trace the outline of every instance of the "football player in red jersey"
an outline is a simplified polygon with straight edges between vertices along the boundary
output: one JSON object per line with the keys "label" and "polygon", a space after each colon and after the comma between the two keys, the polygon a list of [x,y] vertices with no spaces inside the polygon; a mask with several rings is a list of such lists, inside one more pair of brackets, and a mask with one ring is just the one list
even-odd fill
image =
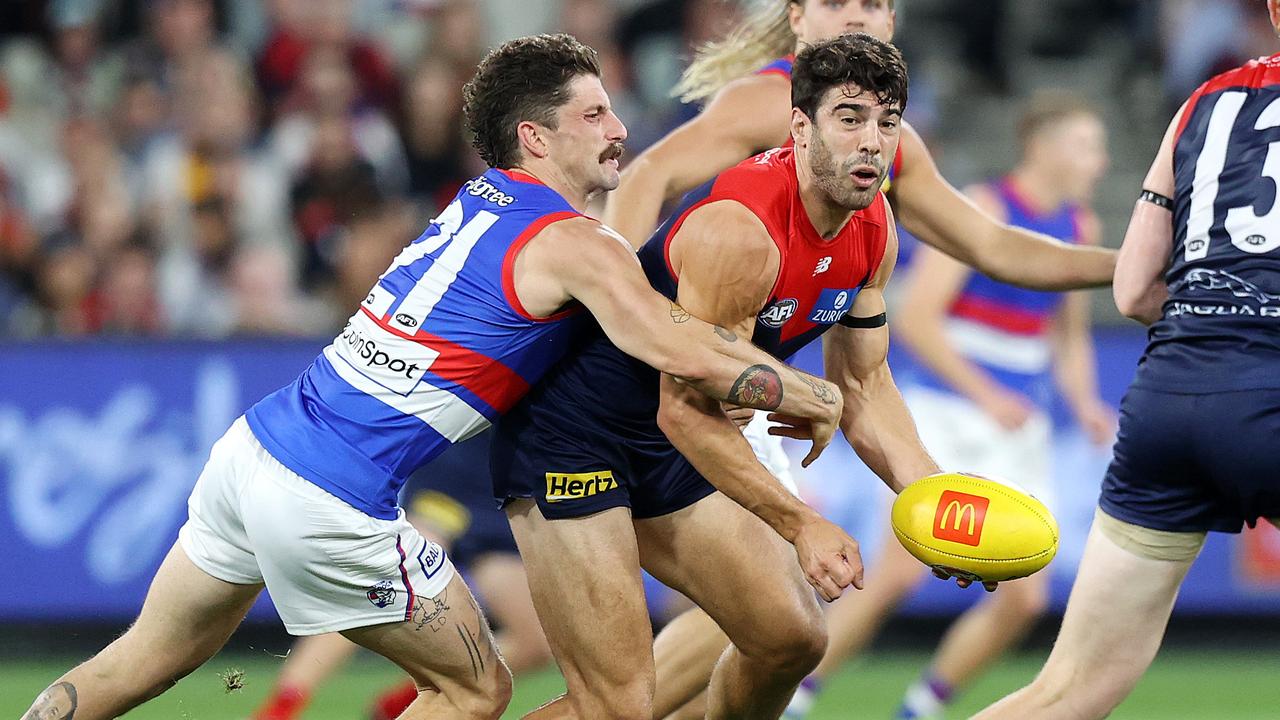
{"label": "football player in red jersey", "polygon": [[[1274,440],[1280,430],[1280,380],[1275,371],[1280,354],[1274,303],[1280,296],[1280,264],[1274,183],[1261,180],[1272,175],[1278,146],[1274,130],[1280,122],[1280,54],[1260,58],[1209,80],[1194,93],[1172,121],[1143,184],[1123,244],[1113,289],[1118,307],[1128,316],[1151,326],[1149,344],[1122,404],[1119,435],[1059,634],[1045,666],[1033,682],[975,716],[982,719],[1090,720],[1108,716],[1132,691],[1156,655],[1181,584],[1210,531],[1235,533],[1263,518],[1280,519],[1280,491],[1275,474],[1280,461]],[[1280,34],[1280,0],[1267,0],[1271,23]]]}
{"label": "football player in red jersey", "polygon": [[[719,404],[699,401],[673,380],[627,362],[602,336],[583,343],[495,429],[493,471],[527,569],[536,607],[568,686],[568,696],[537,711],[530,718],[651,718],[654,670],[640,580],[640,565],[708,611],[733,642],[711,674],[708,717],[777,718],[799,681],[820,659],[827,638],[810,585],[829,601],[862,580],[857,543],[786,490],[756,459]],[[655,288],[781,358],[823,336],[827,373],[845,400],[840,428],[859,456],[896,490],[938,469],[920,442],[886,364],[888,334],[883,292],[894,266],[898,244],[891,213],[880,189],[898,141],[900,115],[906,101],[906,69],[896,49],[865,34],[847,35],[809,47],[797,59],[791,147],[769,150],[730,169],[687,199],[667,225],[639,250],[640,261]],[[550,481],[581,475],[610,478],[601,491],[566,493]],[[788,423],[777,431],[797,437],[808,436],[803,423]]]}

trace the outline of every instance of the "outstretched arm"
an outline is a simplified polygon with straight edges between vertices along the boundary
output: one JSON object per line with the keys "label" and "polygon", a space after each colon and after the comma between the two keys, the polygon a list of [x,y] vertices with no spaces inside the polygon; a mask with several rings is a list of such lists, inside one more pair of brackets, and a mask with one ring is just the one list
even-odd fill
{"label": "outstretched arm", "polygon": [[[866,328],[834,327],[824,335],[824,364],[827,376],[840,388],[845,402],[841,428],[847,440],[861,459],[896,493],[915,480],[939,472],[939,468],[923,446],[910,414],[892,377],[887,361],[889,337],[888,324]],[[848,313],[852,318],[872,318],[886,312],[883,291],[895,266],[898,242],[890,217],[890,236],[881,265],[872,281],[860,291]]]}
{"label": "outstretched arm", "polygon": [[833,426],[841,405],[833,386],[818,379],[797,376],[780,362],[728,330],[701,321],[651,288],[633,253],[621,238],[592,219],[576,218],[553,224],[541,231],[518,255],[514,271],[517,295],[528,311],[548,315],[571,298],[581,302],[595,317],[607,335],[623,352],[675,377],[703,395],[742,406],[791,412]]}
{"label": "outstretched arm", "polygon": [[1072,246],[1046,236],[996,221],[959,192],[941,176],[921,138],[912,128],[904,124],[901,140],[902,168],[892,187],[896,210],[904,227],[926,243],[997,280],[1032,289],[1058,290],[1107,285],[1111,282],[1116,262],[1116,252],[1105,248]]}
{"label": "outstretched arm", "polygon": [[674,130],[634,159],[623,174],[620,186],[609,194],[603,219],[636,247],[642,245],[655,229],[664,203],[687,192],[757,152],[784,143],[788,137],[790,121],[790,84],[783,78],[771,75],[745,77],[726,86],[699,115]]}
{"label": "outstretched arm", "polygon": [[[1125,236],[1116,270],[1113,292],[1117,307],[1124,315],[1148,325],[1160,319],[1169,293],[1163,277],[1171,258],[1173,243],[1173,218],[1171,209],[1140,199],[1136,204]],[[1156,157],[1143,183],[1143,189],[1172,200],[1176,192],[1173,164],[1173,151],[1176,129],[1185,110],[1184,105],[1170,123]]]}

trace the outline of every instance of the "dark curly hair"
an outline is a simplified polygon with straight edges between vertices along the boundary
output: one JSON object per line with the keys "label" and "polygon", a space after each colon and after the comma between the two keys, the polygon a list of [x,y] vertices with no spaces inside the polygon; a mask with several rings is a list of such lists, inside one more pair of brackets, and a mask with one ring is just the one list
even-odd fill
{"label": "dark curly hair", "polygon": [[811,119],[815,119],[817,108],[829,88],[852,84],[873,95],[881,104],[896,104],[899,109],[905,109],[908,93],[908,77],[906,64],[898,49],[865,33],[844,35],[808,46],[797,55],[792,72],[792,105],[802,111]]}
{"label": "dark curly hair", "polygon": [[516,128],[520,122],[531,121],[556,130],[556,110],[568,101],[568,84],[579,75],[601,75],[596,51],[567,34],[545,34],[511,40],[489,52],[479,65],[475,74],[463,89],[466,126],[472,137],[472,145],[491,168],[510,168],[519,163],[520,151]]}

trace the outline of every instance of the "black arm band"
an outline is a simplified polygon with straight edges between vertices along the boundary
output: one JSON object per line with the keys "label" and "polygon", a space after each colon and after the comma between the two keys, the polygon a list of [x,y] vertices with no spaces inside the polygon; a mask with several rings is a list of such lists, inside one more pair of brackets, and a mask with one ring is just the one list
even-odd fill
{"label": "black arm band", "polygon": [[887,323],[887,313],[883,312],[877,315],[869,317],[855,317],[845,314],[838,321],[839,324],[846,327],[858,329],[871,329],[885,326]]}
{"label": "black arm band", "polygon": [[1165,209],[1173,211],[1173,202],[1170,198],[1155,192],[1145,189],[1143,189],[1139,197],[1139,201],[1144,201]]}

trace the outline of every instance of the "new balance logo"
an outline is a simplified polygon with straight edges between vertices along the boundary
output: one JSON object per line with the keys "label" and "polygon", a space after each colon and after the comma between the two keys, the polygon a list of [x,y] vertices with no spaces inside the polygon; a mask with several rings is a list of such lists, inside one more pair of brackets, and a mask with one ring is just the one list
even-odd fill
{"label": "new balance logo", "polygon": [[828,256],[820,259],[817,264],[813,273],[813,276],[824,273],[829,269],[832,261],[832,257]]}
{"label": "new balance logo", "polygon": [[547,502],[582,499],[616,489],[618,484],[611,470],[582,473],[546,473],[547,490],[545,498]]}

